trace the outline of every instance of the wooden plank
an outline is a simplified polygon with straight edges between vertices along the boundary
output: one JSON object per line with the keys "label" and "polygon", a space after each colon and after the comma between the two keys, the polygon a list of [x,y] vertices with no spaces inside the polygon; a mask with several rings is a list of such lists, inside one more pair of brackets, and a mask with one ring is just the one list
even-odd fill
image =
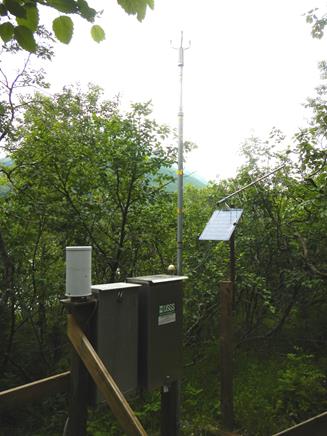
{"label": "wooden plank", "polygon": [[233,360],[232,337],[232,291],[233,287],[230,281],[220,282],[220,352],[221,374],[221,410],[223,426],[227,430],[233,430],[233,372],[232,368]]}
{"label": "wooden plank", "polygon": [[70,340],[75,349],[84,363],[90,374],[107,403],[123,429],[127,434],[132,436],[137,435],[147,436],[147,434],[113,379],[97,354],[89,341],[80,328],[72,315],[68,315],[68,328],[67,332]]}
{"label": "wooden plank", "polygon": [[28,404],[33,401],[40,400],[51,395],[64,392],[68,392],[70,376],[70,371],[68,371],[57,375],[42,379],[23,385],[0,392],[0,406],[7,407],[16,406],[24,404]]}
{"label": "wooden plank", "polygon": [[327,412],[323,413],[310,419],[290,428],[278,433],[273,435],[274,436],[327,436]]}

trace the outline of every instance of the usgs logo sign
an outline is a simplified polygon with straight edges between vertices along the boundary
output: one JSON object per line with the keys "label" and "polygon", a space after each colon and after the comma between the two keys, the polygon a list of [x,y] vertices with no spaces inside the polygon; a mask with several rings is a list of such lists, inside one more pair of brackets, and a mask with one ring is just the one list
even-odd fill
{"label": "usgs logo sign", "polygon": [[162,314],[168,312],[175,312],[175,303],[170,303],[172,304],[160,305],[159,308],[159,314]]}
{"label": "usgs logo sign", "polygon": [[159,308],[158,325],[162,325],[171,323],[176,321],[176,312],[175,303],[169,303],[171,304],[160,305]]}

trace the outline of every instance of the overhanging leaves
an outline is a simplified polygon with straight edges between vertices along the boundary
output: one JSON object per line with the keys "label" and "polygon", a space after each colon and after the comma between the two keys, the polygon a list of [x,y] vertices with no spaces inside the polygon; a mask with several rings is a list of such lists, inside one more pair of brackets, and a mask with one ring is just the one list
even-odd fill
{"label": "overhanging leaves", "polygon": [[147,3],[149,7],[153,10],[154,8],[154,0],[148,0]]}
{"label": "overhanging leaves", "polygon": [[68,13],[73,13],[77,12],[78,8],[76,2],[73,0],[48,0],[47,5],[48,5],[61,12]]}
{"label": "overhanging leaves", "polygon": [[70,17],[64,16],[60,16],[53,21],[53,30],[55,34],[55,35],[60,42],[67,44],[69,43],[72,37],[73,33],[73,22]]}
{"label": "overhanging leaves", "polygon": [[6,16],[7,14],[7,10],[3,3],[1,3],[0,6],[0,16]]}
{"label": "overhanging leaves", "polygon": [[[91,8],[87,0],[45,0],[44,2],[40,0],[0,0],[0,17],[8,17],[8,23],[2,29],[1,33],[3,41],[8,42],[14,38],[20,41],[19,45],[29,51],[35,51],[35,41],[30,32],[33,34],[37,32],[38,28],[41,24],[39,18],[39,8],[40,4],[44,5],[66,14],[75,14],[93,23],[98,13],[95,9]],[[117,0],[117,3],[129,14],[136,15],[138,20],[142,22],[146,13],[147,7],[153,9],[154,5],[154,0]],[[72,37],[74,28],[72,19],[67,16],[60,16],[53,21],[52,28],[57,39],[63,43],[68,44]],[[105,39],[105,33],[101,26],[97,25],[91,28],[91,36],[97,43]],[[13,17],[17,20],[18,29],[15,35],[12,26]],[[30,31],[23,30],[20,26]],[[3,20],[1,25],[5,24]]]}
{"label": "overhanging leaves", "polygon": [[95,26],[92,26],[91,31],[92,39],[93,37],[94,41],[98,42],[98,43],[104,40],[105,38],[105,33],[101,26],[97,25],[93,25]]}
{"label": "overhanging leaves", "polygon": [[4,42],[7,42],[11,40],[13,36],[14,32],[14,27],[11,23],[7,22],[0,25],[0,36]]}
{"label": "overhanging leaves", "polygon": [[93,22],[97,13],[95,9],[91,8],[85,0],[77,0],[77,3],[81,16],[87,20],[91,22]]}
{"label": "overhanging leaves", "polygon": [[34,37],[33,32],[25,26],[20,25],[14,28],[14,35],[16,40],[21,47],[26,50],[30,52],[35,52],[36,50],[36,43]]}
{"label": "overhanging leaves", "polygon": [[133,15],[137,15],[137,19],[141,21],[143,20],[146,14],[146,9],[148,5],[152,10],[154,7],[154,0],[117,0],[118,4],[129,14]]}
{"label": "overhanging leaves", "polygon": [[17,18],[16,20],[18,24],[26,27],[32,31],[34,33],[37,29],[39,21],[39,17],[38,10],[36,7],[32,6],[27,6],[26,9],[26,18]]}
{"label": "overhanging leaves", "polygon": [[17,1],[13,0],[5,0],[4,3],[5,6],[10,13],[17,17],[24,18],[26,17],[26,12],[24,7],[20,5]]}

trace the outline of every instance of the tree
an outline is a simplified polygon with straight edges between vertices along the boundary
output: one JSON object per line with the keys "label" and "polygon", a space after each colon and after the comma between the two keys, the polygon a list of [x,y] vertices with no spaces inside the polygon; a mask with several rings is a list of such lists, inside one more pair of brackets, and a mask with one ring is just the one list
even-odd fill
{"label": "tree", "polygon": [[[326,103],[323,89],[318,90],[319,97],[310,101],[310,106],[315,112],[310,126],[298,132],[291,147],[286,145],[284,135],[278,129],[273,129],[267,140],[249,138],[242,147],[245,163],[234,179],[226,180],[200,191],[185,191],[185,273],[191,277],[192,286],[185,299],[188,315],[185,321],[188,336],[187,343],[199,343],[204,337],[208,340],[218,328],[213,322],[217,304],[216,291],[219,280],[228,277],[228,248],[226,244],[198,242],[198,236],[221,198],[252,182],[281,164],[285,164],[284,169],[241,193],[232,200],[233,206],[245,209],[236,232],[237,280],[235,299],[236,332],[239,344],[252,340],[267,339],[280,333],[289,320],[295,321],[299,315],[306,310],[307,317],[313,312],[309,309],[323,303],[326,290],[326,221],[325,216],[326,192]],[[275,145],[284,143],[284,151]]]}
{"label": "tree", "polygon": [[292,150],[288,149],[283,152],[274,151],[273,144],[283,139],[279,132],[275,130],[268,141],[253,140],[246,143],[245,151],[248,161],[238,176],[238,184],[242,186],[250,182],[258,176],[267,172],[269,167],[262,167],[263,159],[276,165],[284,162],[285,168],[268,179],[241,193],[239,205],[245,209],[239,232],[238,247],[241,257],[238,269],[237,301],[243,325],[240,328],[242,339],[267,338],[279,332],[289,319],[294,319],[303,308],[308,309],[322,300],[322,294],[326,289],[326,264],[325,237],[326,225],[324,216],[325,202],[324,192],[326,168],[325,130],[323,114],[326,106],[324,103],[308,128],[301,129],[296,135]]}
{"label": "tree", "polygon": [[297,234],[302,253],[303,260],[306,268],[314,276],[327,281],[327,274],[326,253],[323,236],[327,230],[325,208],[326,202],[327,144],[326,140],[327,124],[327,89],[326,84],[327,74],[327,66],[325,62],[320,63],[321,76],[323,80],[322,84],[316,89],[316,97],[308,99],[307,105],[311,110],[313,114],[309,126],[300,130],[295,136],[296,142],[296,146],[295,151],[298,158],[297,173],[301,182],[296,186],[297,190],[294,194],[298,196],[298,218],[299,226]]}
{"label": "tree", "polygon": [[[52,44],[54,41],[50,34],[43,27],[39,27],[36,33],[36,37],[38,42],[38,46],[35,54],[27,53],[14,41],[4,45],[0,50],[1,61],[0,62],[0,144],[3,146],[5,139],[13,133],[13,127],[15,120],[28,105],[31,99],[28,92],[47,88],[48,84],[45,79],[45,72],[43,68],[35,69],[32,66],[33,60],[49,61],[53,56],[53,51]],[[15,72],[10,74],[6,69],[7,62],[12,63],[13,57],[17,60],[16,65]],[[23,52],[26,55],[22,57],[16,55]],[[21,92],[25,94],[23,99],[20,95]]]}
{"label": "tree", "polygon": [[[31,101],[29,90],[42,89],[48,86],[45,80],[45,73],[42,68],[34,69],[31,64],[34,57],[42,61],[50,60],[53,55],[51,44],[53,40],[50,35],[43,27],[39,27],[37,32],[38,48],[35,54],[25,53],[25,57],[22,61],[16,54],[23,51],[16,42],[12,41],[1,48],[0,83],[0,142],[2,150],[10,151],[7,148],[8,140],[14,137],[14,127],[22,114],[27,108]],[[1,189],[0,210],[1,214],[0,225],[0,257],[3,267],[0,276],[1,300],[0,307],[2,322],[2,330],[5,334],[3,359],[0,364],[3,370],[10,361],[11,349],[17,326],[17,299],[14,289],[17,289],[17,268],[15,255],[8,240],[9,230],[6,213],[11,209],[10,202],[8,211],[6,207],[10,189],[7,178],[1,175],[0,179]],[[11,74],[6,71],[6,62],[13,57],[17,60],[15,73]],[[22,91],[26,92],[23,98],[16,94]]]}
{"label": "tree", "polygon": [[26,362],[21,369],[30,377],[36,372],[39,376],[52,369],[58,360],[58,344],[63,340],[60,336],[58,296],[63,294],[64,248],[68,245],[93,245],[93,283],[111,282],[121,277],[152,271],[161,271],[168,258],[164,250],[171,242],[175,220],[171,195],[164,188],[171,179],[160,172],[161,167],[170,167],[176,159],[176,148],[166,144],[170,130],[150,119],[150,105],[135,104],[127,114],[121,113],[118,101],[102,101],[100,88],[92,87],[85,93],[68,88],[53,97],[36,95],[26,111],[11,146],[14,165],[8,167],[2,166],[1,171],[11,189],[10,193],[0,200],[0,236],[0,254],[6,261],[5,253],[10,253],[9,260],[0,265],[1,309],[6,320],[2,333],[6,337],[2,342],[4,349],[2,367],[4,372],[16,362],[12,352],[13,339],[25,328],[29,330],[39,357],[37,363]]}
{"label": "tree", "polygon": [[[49,0],[45,2],[42,0],[20,2],[16,0],[4,0],[0,5],[0,36],[5,43],[14,40],[25,50],[29,52],[36,52],[37,48],[37,44],[34,37],[40,24],[39,17],[39,10],[42,6],[50,8],[67,15],[60,15],[52,21],[52,28],[57,39],[63,43],[68,44],[72,37],[74,29],[74,25],[73,21],[69,15],[77,15],[93,24],[98,13],[95,9],[91,8],[86,0]],[[118,4],[129,14],[136,15],[138,20],[142,21],[145,17],[147,6],[154,8],[154,0],[117,0]],[[91,33],[92,37],[96,42],[100,42],[106,37],[103,29],[97,24],[91,26]]]}

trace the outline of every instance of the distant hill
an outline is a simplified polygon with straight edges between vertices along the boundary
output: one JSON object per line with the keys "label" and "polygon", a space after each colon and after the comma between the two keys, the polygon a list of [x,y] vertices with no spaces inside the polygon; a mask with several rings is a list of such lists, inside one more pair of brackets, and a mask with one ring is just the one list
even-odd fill
{"label": "distant hill", "polygon": [[[206,181],[195,175],[186,170],[184,172],[184,186],[190,185],[196,188],[201,189],[205,187],[207,183]],[[177,192],[177,181],[176,168],[162,168],[161,171],[162,174],[170,176],[174,178],[174,181],[168,184],[166,188],[168,192]],[[7,166],[12,165],[13,161],[7,157],[0,159],[0,164]],[[9,190],[8,186],[0,185],[0,196],[4,196]]]}
{"label": "distant hill", "polygon": [[[9,186],[4,184],[2,186],[0,183],[0,197],[4,197],[10,191],[10,187]],[[12,165],[12,160],[9,158],[1,158],[0,160],[0,164],[5,165],[3,166],[8,166]]]}
{"label": "distant hill", "polygon": [[[207,182],[201,179],[201,178],[186,170],[184,172],[184,186],[190,185],[199,189],[200,189],[204,188],[207,184]],[[177,180],[176,169],[174,168],[161,168],[161,173],[165,175],[168,175],[174,178],[174,181],[167,185],[167,190],[170,192],[177,192]]]}
{"label": "distant hill", "polygon": [[13,162],[12,159],[11,159],[7,157],[3,158],[0,159],[0,164],[6,166],[11,166]]}
{"label": "distant hill", "polygon": [[6,195],[10,190],[10,188],[6,185],[0,185],[0,197],[2,197],[6,196]]}

